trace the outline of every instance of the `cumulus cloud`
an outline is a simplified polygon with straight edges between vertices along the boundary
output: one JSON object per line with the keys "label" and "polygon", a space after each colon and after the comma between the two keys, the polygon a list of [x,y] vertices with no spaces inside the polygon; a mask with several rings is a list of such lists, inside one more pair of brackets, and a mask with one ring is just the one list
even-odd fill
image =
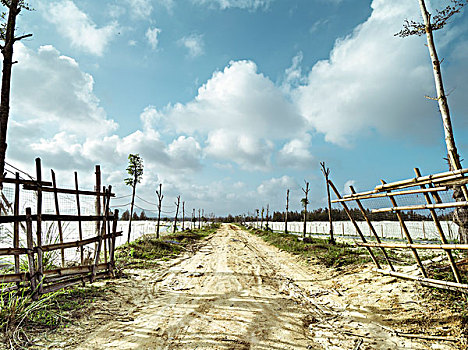
{"label": "cumulus cloud", "polygon": [[57,28],[58,33],[69,39],[72,46],[85,52],[99,56],[102,56],[105,50],[118,31],[118,26],[117,21],[100,28],[82,11],[77,7],[73,1],[69,0],[63,0],[61,1],[55,1],[47,5],[47,9],[44,13],[44,17],[50,22],[54,24]]}
{"label": "cumulus cloud", "polygon": [[166,121],[179,133],[207,135],[206,145],[206,154],[221,160],[233,161],[247,169],[269,169],[274,140],[281,139],[286,139],[297,134],[305,123],[291,103],[287,101],[280,89],[268,78],[258,73],[256,65],[250,61],[236,61],[229,64],[223,71],[215,72],[211,78],[198,90],[198,95],[190,102],[167,107],[163,112]]}
{"label": "cumulus cloud", "polygon": [[94,93],[94,78],[89,74],[82,72],[78,64],[74,59],[62,55],[53,46],[41,46],[37,51],[29,49],[21,43],[17,43],[15,47],[15,59],[22,63],[15,67],[15,73],[12,77],[13,83],[17,88],[12,90],[12,113],[23,119],[37,119],[44,123],[49,123],[49,129],[57,129],[61,131],[72,131],[79,134],[87,134],[92,127],[94,134],[105,134],[116,129],[117,125],[114,121],[108,119],[104,110],[99,104],[99,100]]}
{"label": "cumulus cloud", "polygon": [[200,5],[206,5],[219,8],[223,10],[231,8],[236,8],[254,10],[261,8],[265,9],[269,7],[273,0],[192,0],[193,3]]}
{"label": "cumulus cloud", "polygon": [[156,49],[159,41],[159,39],[158,37],[161,32],[161,29],[155,27],[153,28],[148,28],[145,35],[148,42],[154,51]]}
{"label": "cumulus cloud", "polygon": [[432,74],[423,40],[413,37],[404,39],[392,36],[400,29],[405,18],[417,17],[418,9],[417,3],[402,0],[390,1],[375,0],[372,4],[372,14],[364,23],[356,27],[352,34],[336,41],[329,59],[317,62],[308,75],[306,83],[293,92],[293,96],[302,113],[308,120],[311,127],[324,134],[327,141],[344,146],[349,145],[356,137],[373,131],[392,136],[401,136],[418,133],[419,124],[425,124],[424,132],[426,136],[433,136],[439,125],[433,106],[425,100],[424,95],[433,95],[433,87]]}
{"label": "cumulus cloud", "polygon": [[283,198],[285,194],[287,189],[295,188],[299,186],[296,181],[291,177],[286,175],[278,178],[272,178],[261,183],[257,188],[257,193],[263,197],[267,197],[271,199],[278,198]]}
{"label": "cumulus cloud", "polygon": [[278,164],[285,167],[289,167],[301,169],[310,168],[314,158],[309,150],[311,142],[311,137],[307,134],[300,138],[296,138],[286,143],[278,153],[277,160]]}
{"label": "cumulus cloud", "polygon": [[194,58],[200,56],[204,54],[204,47],[203,36],[198,34],[191,34],[193,35],[186,36],[179,40],[179,45],[183,46],[184,47],[188,50],[188,56],[192,58]]}

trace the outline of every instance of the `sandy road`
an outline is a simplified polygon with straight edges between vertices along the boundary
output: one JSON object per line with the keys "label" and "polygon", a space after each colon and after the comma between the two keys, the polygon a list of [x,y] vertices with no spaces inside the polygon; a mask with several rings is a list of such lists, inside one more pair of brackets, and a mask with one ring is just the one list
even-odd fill
{"label": "sandy road", "polygon": [[[328,279],[322,272],[313,272],[290,255],[266,244],[261,239],[230,225],[225,224],[193,255],[185,258],[170,268],[145,277],[141,282],[140,296],[136,292],[132,301],[133,307],[125,319],[116,317],[97,326],[74,348],[83,349],[355,349],[425,349],[434,348],[424,341],[415,341],[395,336],[383,327],[381,316],[365,308],[354,307],[343,295],[335,290],[324,288],[320,281]],[[441,343],[437,349],[452,349]]]}

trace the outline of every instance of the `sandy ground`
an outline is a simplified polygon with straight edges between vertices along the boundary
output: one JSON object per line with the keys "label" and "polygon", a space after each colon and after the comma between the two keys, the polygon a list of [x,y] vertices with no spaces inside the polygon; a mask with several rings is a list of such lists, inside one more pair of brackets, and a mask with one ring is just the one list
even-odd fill
{"label": "sandy ground", "polygon": [[[457,333],[458,325],[449,312],[438,306],[418,299],[417,286],[413,283],[375,274],[369,266],[339,271],[304,262],[300,259],[267,244],[260,238],[241,230],[235,226],[225,224],[194,253],[166,263],[156,270],[133,270],[129,278],[104,282],[109,286],[109,297],[101,302],[78,324],[64,330],[45,340],[40,348],[61,349],[362,349],[465,349],[461,335]],[[421,340],[399,335],[395,331],[401,332],[438,335],[461,341]]]}

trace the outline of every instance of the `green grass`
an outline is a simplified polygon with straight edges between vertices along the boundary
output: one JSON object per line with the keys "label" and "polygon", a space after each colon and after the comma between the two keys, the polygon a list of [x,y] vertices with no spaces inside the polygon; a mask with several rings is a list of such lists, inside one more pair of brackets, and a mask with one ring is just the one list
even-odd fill
{"label": "green grass", "polygon": [[131,267],[148,268],[153,267],[158,265],[158,260],[167,260],[176,257],[182,252],[190,249],[191,247],[202,239],[215,232],[220,224],[210,225],[199,230],[189,230],[172,234],[158,238],[154,235],[146,235],[137,240],[117,248],[116,251],[116,259],[118,267],[133,266]]}
{"label": "green grass", "polygon": [[11,292],[0,295],[0,338],[2,343],[9,349],[22,349],[32,344],[34,335],[41,334],[59,327],[66,326],[72,321],[80,317],[82,312],[90,302],[94,301],[96,297],[101,296],[105,293],[104,287],[91,286],[70,288],[56,292],[43,295],[37,300],[33,300],[29,294],[25,292]]}
{"label": "green grass", "polygon": [[328,267],[339,267],[354,264],[361,264],[371,261],[366,249],[357,247],[346,243],[339,242],[334,245],[329,244],[328,239],[314,238],[307,237],[305,241],[300,241],[296,235],[254,229],[249,231],[260,236],[267,242],[285,251],[308,258],[316,259],[320,263]]}

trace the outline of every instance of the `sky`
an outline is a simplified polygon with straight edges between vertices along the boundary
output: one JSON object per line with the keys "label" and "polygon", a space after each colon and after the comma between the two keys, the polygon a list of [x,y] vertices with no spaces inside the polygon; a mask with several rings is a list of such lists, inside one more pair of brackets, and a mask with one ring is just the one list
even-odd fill
{"label": "sky", "polygon": [[[73,171],[78,171],[83,190],[93,188],[94,165],[100,164],[104,183],[112,185],[117,197],[111,204],[124,211],[132,189],[124,184],[129,154],[140,154],[144,163],[144,175],[137,187],[137,206],[151,216],[156,215],[156,188],[162,183],[166,211],[173,210],[176,195],[180,195],[188,211],[195,207],[217,215],[250,213],[269,204],[271,210],[284,211],[286,189],[291,190],[290,209],[300,211],[303,181],[309,181],[311,208],[325,207],[326,189],[319,163],[324,161],[330,169],[330,176],[341,192],[346,193],[351,183],[359,191],[370,190],[384,179],[389,182],[414,177],[413,167],[419,167],[423,174],[446,171],[446,150],[437,102],[429,98],[436,95],[430,61],[424,37],[395,37],[406,19],[421,21],[418,0],[40,0],[30,0],[33,11],[22,11],[18,20],[17,35],[32,33],[32,37],[15,43],[11,106],[7,140],[7,162],[33,175],[34,158],[41,157],[46,180],[50,169],[56,170],[59,187],[73,186]],[[468,154],[468,101],[465,93],[468,88],[468,19],[463,11],[453,17],[444,29],[435,33],[455,134],[455,140],[462,158]],[[431,12],[448,2],[441,0],[426,1]]]}

